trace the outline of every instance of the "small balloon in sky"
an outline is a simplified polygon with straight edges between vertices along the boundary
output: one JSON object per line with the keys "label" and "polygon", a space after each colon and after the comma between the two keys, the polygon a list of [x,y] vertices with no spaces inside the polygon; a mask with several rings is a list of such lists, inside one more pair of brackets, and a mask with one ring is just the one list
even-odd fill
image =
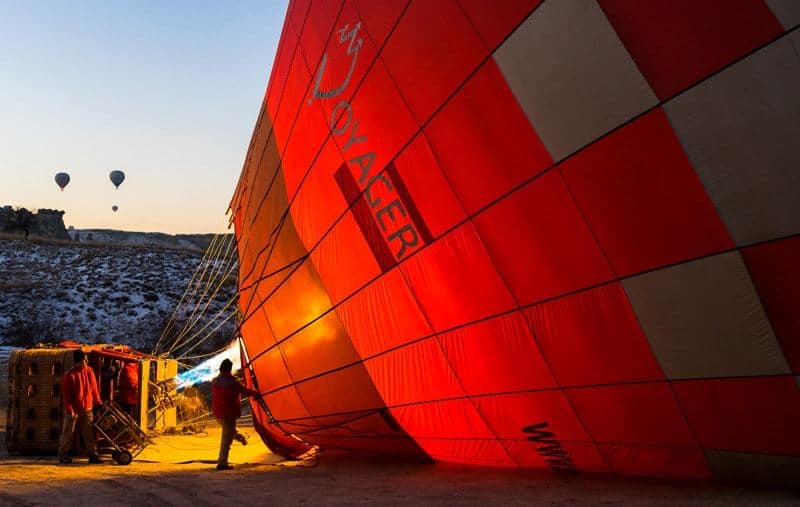
{"label": "small balloon in sky", "polygon": [[60,172],[55,175],[55,181],[62,191],[63,191],[70,181],[70,175],[64,172]]}
{"label": "small balloon in sky", "polygon": [[110,171],[109,177],[112,182],[117,189],[122,184],[125,179],[125,175],[123,171],[118,170]]}
{"label": "small balloon in sky", "polygon": [[119,208],[117,205],[112,205],[112,211],[117,212]]}

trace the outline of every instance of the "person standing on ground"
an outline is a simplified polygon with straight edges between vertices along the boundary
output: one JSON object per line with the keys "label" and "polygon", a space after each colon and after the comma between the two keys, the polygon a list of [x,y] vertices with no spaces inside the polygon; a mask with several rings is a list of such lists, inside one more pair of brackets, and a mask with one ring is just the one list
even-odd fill
{"label": "person standing on ground", "polygon": [[102,404],[94,371],[89,365],[85,354],[82,350],[78,349],[73,352],[74,366],[64,373],[61,380],[61,392],[64,410],[62,428],[59,443],[59,463],[64,464],[71,463],[72,459],[68,456],[77,424],[79,424],[89,456],[89,463],[103,463],[97,453],[93,424],[93,406]]}
{"label": "person standing on ground", "polygon": [[120,370],[119,379],[119,403],[125,412],[129,414],[132,418],[136,419],[137,415],[137,407],[139,400],[139,366],[138,362],[126,362]]}
{"label": "person standing on ground", "polygon": [[216,468],[220,470],[228,470],[234,468],[227,463],[230,447],[234,439],[246,446],[247,440],[245,436],[236,431],[236,421],[241,415],[241,395],[254,396],[259,396],[260,393],[241,384],[232,374],[232,361],[224,358],[220,365],[220,373],[212,382],[212,411],[214,416],[218,421],[222,429],[219,455]]}

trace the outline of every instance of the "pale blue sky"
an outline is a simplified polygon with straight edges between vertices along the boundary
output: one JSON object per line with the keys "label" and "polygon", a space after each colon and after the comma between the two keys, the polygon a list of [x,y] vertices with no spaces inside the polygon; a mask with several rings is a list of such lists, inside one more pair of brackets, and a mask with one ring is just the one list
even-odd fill
{"label": "pale blue sky", "polygon": [[[80,228],[109,228],[177,233],[223,231],[227,223],[224,214],[236,183],[267,84],[288,0],[216,1],[0,1],[0,205],[65,209],[65,223]],[[113,168],[125,171],[128,180],[116,191],[107,176]],[[52,179],[57,171],[67,171],[73,180],[62,194]],[[115,203],[121,210],[115,214],[110,209]]]}

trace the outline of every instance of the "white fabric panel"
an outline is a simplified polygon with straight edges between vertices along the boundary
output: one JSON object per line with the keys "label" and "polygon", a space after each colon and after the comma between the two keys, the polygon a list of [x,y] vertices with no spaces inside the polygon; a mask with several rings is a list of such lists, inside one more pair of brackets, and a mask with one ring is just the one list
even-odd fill
{"label": "white fabric panel", "polygon": [[800,232],[800,94],[800,62],[788,36],[783,38],[679,96],[664,106],[670,121],[720,215],[738,245],[744,245],[794,234]]}
{"label": "white fabric panel", "polygon": [[731,252],[667,268],[624,280],[623,284],[637,317],[667,378],[671,379],[786,374],[790,373],[788,364],[776,339],[739,252]]}
{"label": "white fabric panel", "polygon": [[543,3],[496,52],[494,56],[514,94],[553,158],[559,160],[657,103],[656,97],[596,2],[584,0],[557,0]]}
{"label": "white fabric panel", "polygon": [[766,0],[766,2],[782,25],[786,30],[790,29],[800,24],[800,1],[796,0]]}

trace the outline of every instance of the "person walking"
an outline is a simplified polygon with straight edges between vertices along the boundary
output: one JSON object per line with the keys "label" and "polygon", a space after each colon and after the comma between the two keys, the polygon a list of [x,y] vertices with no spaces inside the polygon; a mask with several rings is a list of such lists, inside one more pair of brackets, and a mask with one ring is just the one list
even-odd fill
{"label": "person walking", "polygon": [[234,439],[246,446],[247,438],[236,430],[236,421],[241,415],[241,395],[252,396],[260,396],[258,391],[248,388],[238,381],[232,374],[232,360],[224,359],[221,363],[219,368],[220,374],[212,380],[212,413],[219,423],[222,429],[219,453],[216,470],[229,470],[233,468],[228,462],[229,450]]}
{"label": "person walking", "polygon": [[73,353],[74,365],[61,376],[61,392],[64,410],[62,428],[59,443],[58,459],[60,464],[67,464],[73,462],[68,454],[71,448],[76,426],[79,424],[89,458],[89,463],[104,463],[97,453],[93,422],[93,406],[102,404],[94,371],[89,365],[84,352],[77,348]]}

